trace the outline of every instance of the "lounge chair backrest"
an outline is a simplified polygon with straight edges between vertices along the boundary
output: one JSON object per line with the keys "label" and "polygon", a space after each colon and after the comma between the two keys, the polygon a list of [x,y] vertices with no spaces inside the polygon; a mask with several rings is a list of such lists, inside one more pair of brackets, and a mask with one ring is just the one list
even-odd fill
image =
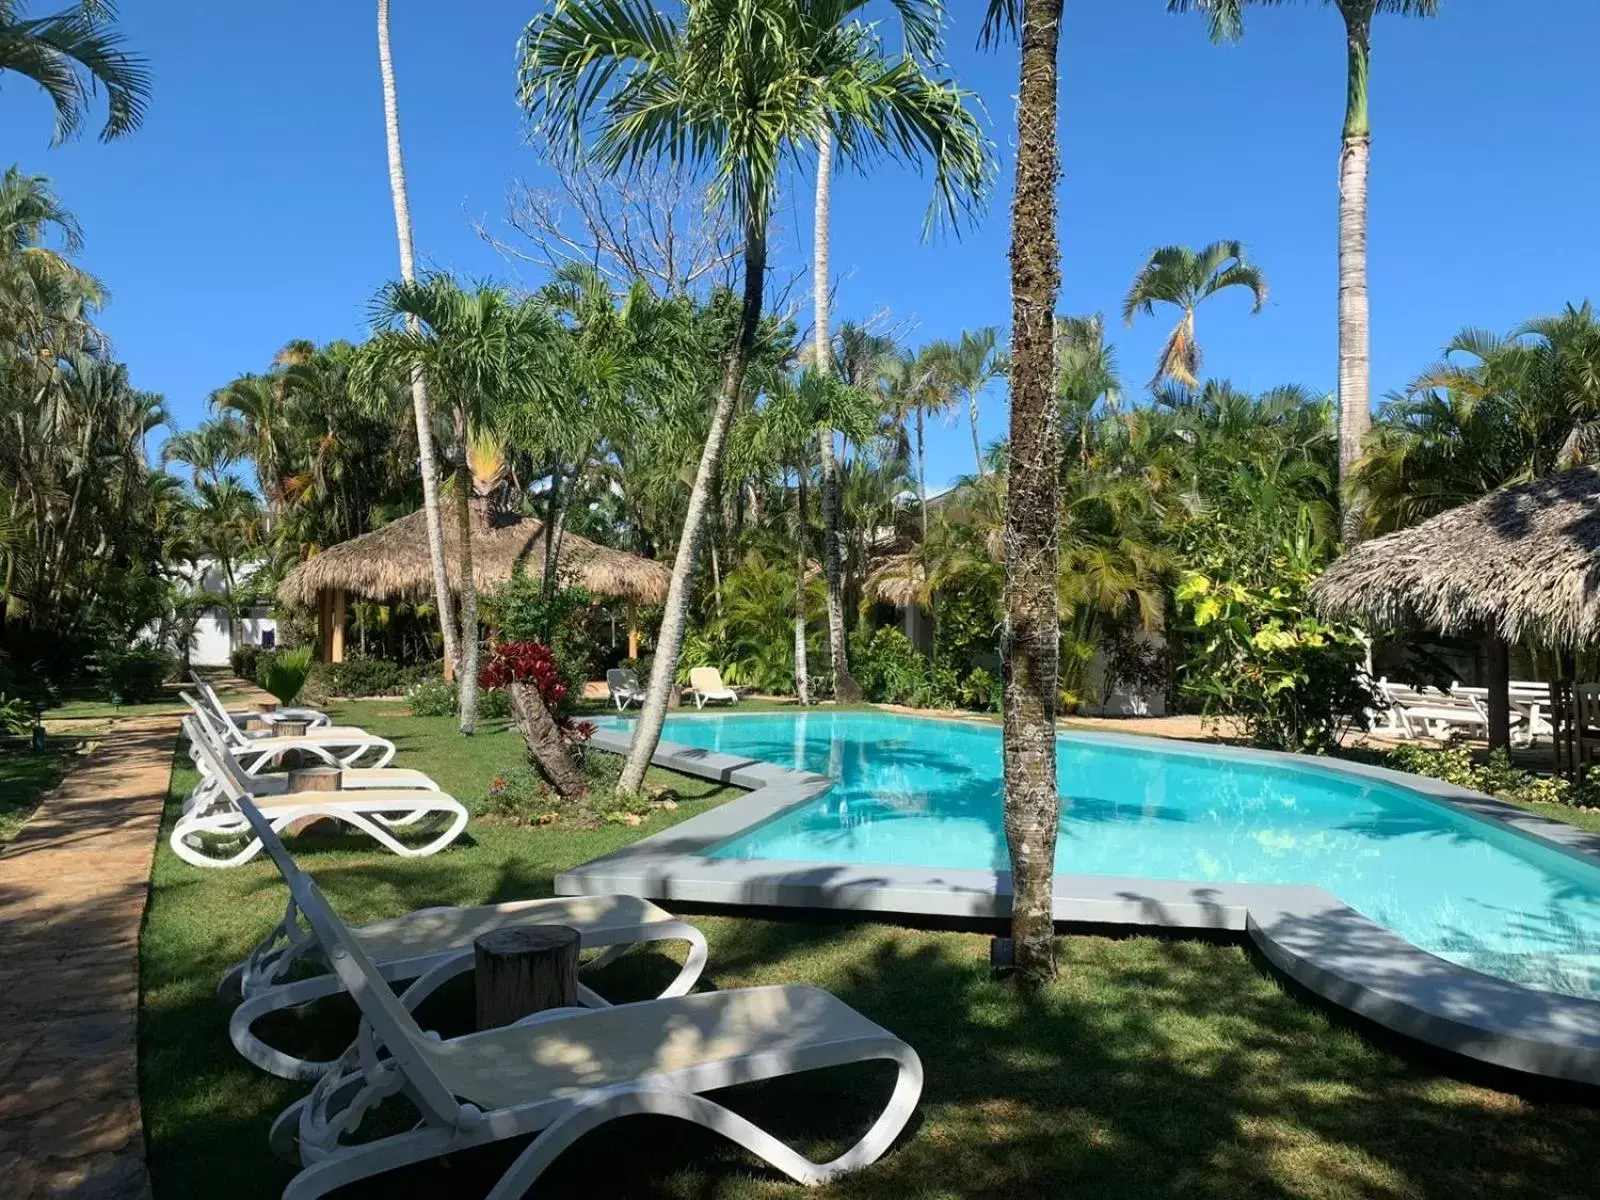
{"label": "lounge chair backrest", "polygon": [[[406,1076],[409,1094],[426,1115],[448,1125],[456,1125],[462,1114],[461,1106],[429,1062],[427,1039],[413,1018],[308,875],[300,871],[290,882],[293,899],[310,925],[332,967],[380,1041]],[[255,825],[260,812],[247,803],[245,812]]]}
{"label": "lounge chair backrest", "polygon": [[220,720],[210,711],[210,707],[189,691],[181,691],[180,696],[191,709],[202,729],[209,732],[216,741],[225,746],[238,745],[246,741],[231,721]]}
{"label": "lounge chair backrest", "polygon": [[697,667],[690,670],[690,681],[691,687],[702,692],[724,692],[728,690],[721,677],[718,669],[713,667]]}
{"label": "lounge chair backrest", "polygon": [[606,672],[606,681],[609,691],[614,694],[628,692],[637,689],[638,683],[636,675],[630,671],[622,669],[611,669]]}

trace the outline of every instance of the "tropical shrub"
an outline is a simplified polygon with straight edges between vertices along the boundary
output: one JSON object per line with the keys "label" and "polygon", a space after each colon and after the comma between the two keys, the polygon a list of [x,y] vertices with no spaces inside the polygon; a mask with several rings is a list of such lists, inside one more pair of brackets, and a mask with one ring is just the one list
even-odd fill
{"label": "tropical shrub", "polygon": [[960,700],[964,707],[977,711],[1000,712],[1002,699],[1000,682],[985,669],[980,667],[973,669],[962,682],[960,688]]}
{"label": "tropical shrub", "polygon": [[1600,798],[1587,776],[1577,786],[1563,778],[1538,775],[1515,766],[1504,749],[1494,750],[1483,763],[1476,761],[1470,748],[1463,746],[1432,748],[1413,743],[1403,743],[1389,752],[1384,764],[1393,769],[1437,779],[1450,784],[1513,802],[1588,805]]}
{"label": "tropical shrub", "polygon": [[868,634],[861,630],[852,636],[851,669],[867,698],[873,702],[907,704],[913,700],[922,684],[927,670],[926,661],[899,630],[889,627],[881,627]]}
{"label": "tropical shrub", "polygon": [[230,653],[229,659],[231,672],[234,677],[243,680],[254,680],[258,679],[259,660],[262,654],[261,648],[253,643],[235,647]]}
{"label": "tropical shrub", "polygon": [[312,651],[309,645],[275,652],[260,657],[256,679],[259,685],[284,705],[291,704],[299,695],[310,673],[312,662]]}
{"label": "tropical shrub", "polygon": [[594,730],[591,724],[572,720],[571,690],[562,675],[551,648],[540,642],[500,643],[480,673],[479,684],[487,692],[507,692],[513,683],[532,683],[567,743],[585,742]]}
{"label": "tropical shrub", "polygon": [[587,589],[563,583],[546,596],[541,579],[532,577],[520,570],[493,592],[482,598],[484,620],[498,629],[500,637],[508,643],[543,643],[553,651],[559,670],[571,689],[579,687],[591,675],[593,651],[598,642],[594,627],[595,599]]}
{"label": "tropical shrub", "polygon": [[305,692],[314,698],[383,696],[403,693],[407,684],[416,680],[427,668],[402,668],[396,663],[384,659],[366,658],[334,663],[316,663]]}
{"label": "tropical shrub", "polygon": [[575,803],[564,800],[534,768],[522,765],[497,775],[491,782],[486,797],[478,808],[479,814],[492,822],[518,826],[560,826],[593,829],[604,823],[638,826],[656,812],[676,810],[678,797],[668,789],[656,788],[643,795],[633,795],[618,789],[623,763],[621,756],[604,752],[592,752],[579,748],[578,755],[589,790],[583,799]]}
{"label": "tropical shrub", "polygon": [[11,696],[0,693],[0,733],[13,734],[23,734],[30,731],[34,724],[34,711],[32,706],[21,697]]}
{"label": "tropical shrub", "polygon": [[1175,592],[1180,614],[1190,623],[1194,636],[1181,688],[1201,701],[1207,719],[1229,718],[1239,723],[1252,745],[1299,752],[1331,749],[1346,728],[1365,728],[1376,697],[1364,673],[1365,646],[1353,626],[1322,621],[1311,612],[1305,593],[1313,575],[1286,558],[1278,560],[1274,581],[1258,584],[1190,570]]}
{"label": "tropical shrub", "polygon": [[411,715],[421,717],[438,717],[455,715],[458,711],[458,692],[455,684],[440,677],[432,677],[412,684],[404,694]]}
{"label": "tropical shrub", "polygon": [[175,662],[170,655],[154,647],[136,646],[124,650],[107,653],[101,659],[102,680],[114,705],[148,702],[160,696],[164,681],[174,672]]}
{"label": "tropical shrub", "polygon": [[955,669],[947,660],[936,659],[930,663],[924,659],[923,674],[912,694],[910,702],[913,707],[931,709],[955,709],[962,704],[962,693],[960,683]]}
{"label": "tropical shrub", "polygon": [[1001,598],[991,574],[970,573],[962,576],[939,591],[937,601],[937,620],[935,626],[935,657],[947,660],[959,670],[969,668],[976,659],[997,656],[999,652],[999,624],[997,618]]}

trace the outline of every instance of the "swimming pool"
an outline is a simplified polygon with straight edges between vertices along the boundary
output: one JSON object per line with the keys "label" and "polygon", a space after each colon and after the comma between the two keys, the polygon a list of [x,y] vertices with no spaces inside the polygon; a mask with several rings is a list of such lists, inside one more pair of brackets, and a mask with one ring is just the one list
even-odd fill
{"label": "swimming pool", "polygon": [[[1062,873],[1221,883],[1314,885],[1325,889],[1370,920],[1442,959],[1526,986],[1581,997],[1600,997],[1600,867],[1391,782],[1346,774],[1304,759],[1252,757],[1153,740],[1134,747],[1090,735],[1064,734],[1057,743],[1063,806],[1056,870]],[[816,713],[672,717],[664,735],[670,741],[828,776],[834,787],[702,852],[716,859],[999,870],[1008,863],[1001,823],[1001,738],[998,726],[884,713]]]}

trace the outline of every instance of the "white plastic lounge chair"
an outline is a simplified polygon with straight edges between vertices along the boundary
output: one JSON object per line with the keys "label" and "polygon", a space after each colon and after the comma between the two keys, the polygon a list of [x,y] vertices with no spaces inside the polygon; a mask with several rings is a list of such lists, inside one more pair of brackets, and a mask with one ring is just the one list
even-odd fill
{"label": "white plastic lounge chair", "polygon": [[220,716],[246,733],[245,722],[251,719],[266,720],[306,721],[310,727],[327,726],[333,723],[328,715],[314,708],[274,706],[270,707],[253,706],[231,710],[225,706],[213,687],[196,672],[191,672],[191,680],[203,699]]}
{"label": "white plastic lounge chair", "polygon": [[[424,788],[366,788],[347,791],[313,791],[252,797],[275,831],[306,819],[329,818],[358,828],[398,856],[411,857],[430,856],[456,840],[468,822],[468,811],[454,798],[441,791]],[[263,845],[239,807],[241,798],[250,795],[251,781],[238,764],[199,723],[187,718],[186,729],[210,776],[217,780],[221,788],[189,805],[177,821],[170,838],[171,849],[184,861],[199,867],[225,868],[241,865],[258,855]],[[453,818],[446,829],[419,847],[408,846],[394,837],[390,830],[407,827],[439,814]],[[206,852],[206,839],[244,840],[244,848],[220,858]]]}
{"label": "white plastic lounge chair", "polygon": [[[500,1178],[489,1200],[519,1198],[576,1139],[613,1119],[638,1114],[674,1116],[717,1131],[801,1183],[815,1184],[877,1160],[906,1125],[920,1097],[923,1069],[913,1048],[823,990],[800,986],[777,986],[704,993],[595,1009],[549,1009],[508,1027],[442,1040],[421,1030],[411,1015],[412,993],[398,996],[307,875],[290,883],[294,899],[329,962],[364,1015],[359,1036],[308,1096],[287,1108],[272,1125],[271,1146],[304,1166],[284,1191],[284,1200],[310,1200],[368,1176],[477,1146],[538,1133]],[[899,1066],[897,1081],[886,1107],[859,1142],[829,1163],[815,1163],[703,1093],[796,1073],[871,1060],[887,1060]],[[412,1129],[352,1144],[366,1113],[385,1098],[402,1092],[416,1105],[421,1119]]]}
{"label": "white plastic lounge chair", "polygon": [[616,705],[619,712],[625,710],[631,703],[642,703],[646,696],[636,673],[629,669],[611,669],[606,672],[606,681],[610,697]]}
{"label": "white plastic lounge chair", "polygon": [[1444,741],[1453,729],[1460,728],[1473,733],[1487,730],[1487,716],[1483,705],[1471,696],[1455,696],[1450,693],[1409,688],[1380,679],[1377,687],[1389,708],[1389,730],[1406,738],[1429,736]]}
{"label": "white plastic lounge chair", "polygon": [[391,741],[355,727],[325,726],[308,730],[304,735],[280,736],[270,732],[252,733],[242,731],[230,720],[218,718],[190,692],[180,692],[181,696],[207,728],[211,728],[235,755],[246,774],[258,774],[288,751],[297,750],[310,754],[333,766],[355,767],[366,754],[376,753],[376,760],[364,765],[376,768],[385,767],[394,758],[395,748]]}
{"label": "white plastic lounge chair", "polygon": [[697,667],[690,670],[690,689],[697,708],[702,709],[707,702],[718,701],[739,702],[739,696],[725,684],[717,668],[711,667]]}
{"label": "white plastic lounge chair", "polygon": [[[603,951],[583,965],[585,970],[602,966],[636,943],[685,940],[690,947],[683,967],[659,995],[669,997],[686,994],[702,974],[707,955],[706,941],[700,931],[646,900],[626,895],[532,900],[466,908],[429,908],[352,929],[350,934],[388,983],[417,980],[406,992],[412,1007],[452,977],[474,967],[474,939],[492,930],[526,924],[560,924],[579,931],[582,948]],[[334,1062],[300,1059],[269,1046],[254,1032],[254,1024],[267,1015],[345,991],[339,974],[331,972],[290,980],[290,973],[311,961],[325,967],[318,942],[299,918],[292,891],[287,913],[246,959],[224,975],[218,993],[226,1001],[242,996],[229,1021],[230,1037],[243,1058],[281,1078],[316,1081]],[[257,835],[289,884],[303,874],[269,824],[256,822]],[[606,1007],[608,1002],[580,983],[579,996],[590,1007]]]}

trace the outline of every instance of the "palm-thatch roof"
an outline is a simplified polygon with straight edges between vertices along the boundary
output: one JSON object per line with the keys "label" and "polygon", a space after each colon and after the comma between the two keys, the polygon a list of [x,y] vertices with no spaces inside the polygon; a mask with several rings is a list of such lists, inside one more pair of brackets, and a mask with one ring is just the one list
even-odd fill
{"label": "palm-thatch roof", "polygon": [[[293,569],[278,586],[279,602],[292,606],[311,604],[322,590],[342,590],[379,602],[413,601],[433,596],[433,580],[424,513],[419,510],[369,533],[325,550]],[[661,563],[600,545],[567,531],[558,540],[559,569],[564,577],[582,585],[597,597],[644,604],[659,604],[666,596],[671,572]],[[518,565],[534,576],[543,571],[544,549],[543,522],[533,518],[493,513],[483,501],[472,502],[474,582],[480,590],[488,590],[511,578]],[[447,569],[453,581],[460,578],[459,531],[456,513],[447,506],[444,534]]]}
{"label": "palm-thatch roof", "polygon": [[1312,586],[1312,599],[1323,613],[1386,628],[1414,624],[1449,634],[1473,632],[1492,625],[1510,643],[1529,638],[1554,647],[1600,642],[1600,471],[1585,467],[1498,491],[1412,527],[1360,545],[1335,562]]}

